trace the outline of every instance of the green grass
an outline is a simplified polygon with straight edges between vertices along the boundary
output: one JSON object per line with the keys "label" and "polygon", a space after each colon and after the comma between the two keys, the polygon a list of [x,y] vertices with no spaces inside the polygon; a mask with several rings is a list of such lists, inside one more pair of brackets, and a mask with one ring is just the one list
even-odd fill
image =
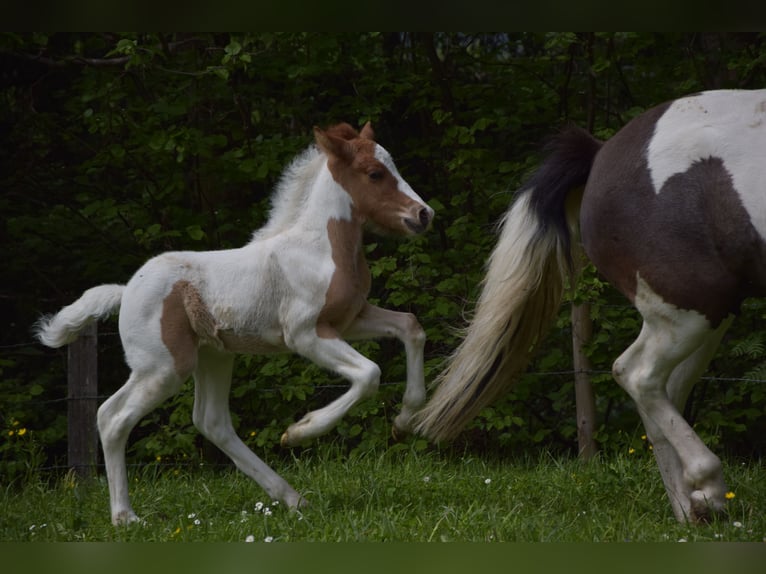
{"label": "green grass", "polygon": [[292,459],[270,461],[273,467],[312,502],[301,514],[273,504],[256,484],[232,468],[177,469],[150,465],[131,474],[133,506],[145,523],[113,528],[109,521],[107,485],[103,477],[80,483],[68,475],[51,484],[38,476],[22,484],[5,485],[0,493],[0,541],[244,541],[250,537],[255,541],[559,541],[766,541],[766,473],[761,462],[726,463],[725,476],[736,497],[728,502],[728,516],[702,526],[680,525],[674,520],[654,461],[648,453],[602,457],[589,463],[543,455],[533,460],[487,460],[477,456],[436,451],[419,452],[408,447],[348,456],[330,442],[302,451]]}

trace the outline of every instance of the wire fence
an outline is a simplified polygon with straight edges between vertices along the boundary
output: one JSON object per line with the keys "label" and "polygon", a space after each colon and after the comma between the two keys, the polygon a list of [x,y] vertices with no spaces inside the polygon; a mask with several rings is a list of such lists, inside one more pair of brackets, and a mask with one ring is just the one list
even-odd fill
{"label": "wire fence", "polygon": [[[98,391],[98,377],[96,365],[98,354],[98,338],[117,337],[117,332],[106,332],[98,333],[94,324],[91,334],[78,340],[84,343],[78,347],[71,344],[68,351],[68,391],[66,396],[40,399],[30,397],[26,402],[26,406],[42,409],[66,403],[68,415],[68,442],[70,446],[66,465],[57,464],[39,467],[41,471],[64,471],[72,469],[81,474],[90,475],[95,468],[104,468],[98,460],[98,440],[95,420],[97,404],[110,397]],[[611,371],[603,369],[564,369],[558,370],[524,372],[525,377],[574,377],[580,374],[593,376],[611,375]],[[741,377],[702,376],[701,380],[717,383],[766,383],[766,379]],[[17,350],[38,346],[36,342],[0,345],[0,353],[11,355]],[[348,384],[340,383],[315,384],[313,392],[338,391],[348,388]],[[175,461],[171,463],[153,462],[158,468],[169,467],[199,466],[200,462],[187,462]],[[272,386],[253,388],[256,393],[279,393],[281,388]],[[389,381],[380,382],[382,387],[403,386],[405,381]],[[83,385],[83,378],[90,369],[93,380],[87,385]],[[229,463],[200,463],[208,467],[220,466],[225,468]],[[128,466],[142,467],[146,464],[135,464]],[[71,445],[80,445],[73,450]]]}

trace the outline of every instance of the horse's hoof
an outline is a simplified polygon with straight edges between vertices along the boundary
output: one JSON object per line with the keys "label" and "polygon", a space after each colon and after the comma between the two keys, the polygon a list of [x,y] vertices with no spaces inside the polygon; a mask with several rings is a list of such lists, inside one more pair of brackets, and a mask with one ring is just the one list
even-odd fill
{"label": "horse's hoof", "polygon": [[707,524],[711,522],[715,516],[720,516],[725,515],[725,509],[723,503],[718,502],[714,498],[706,496],[703,491],[697,490],[691,494],[690,500],[691,504],[691,520],[696,523],[701,524]]}

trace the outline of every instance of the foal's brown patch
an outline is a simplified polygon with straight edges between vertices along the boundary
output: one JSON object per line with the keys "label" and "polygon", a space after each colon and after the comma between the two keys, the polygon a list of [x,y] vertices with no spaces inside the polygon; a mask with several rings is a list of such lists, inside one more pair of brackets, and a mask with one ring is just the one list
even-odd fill
{"label": "foal's brown patch", "polygon": [[666,301],[680,308],[695,310],[705,315],[715,328],[728,315],[737,311],[744,298],[766,292],[766,245],[752,224],[722,160],[712,157],[695,162],[686,172],[669,177],[658,194],[654,189],[647,163],[646,150],[657,122],[666,109],[666,105],[654,109],[633,121],[605,144],[596,159],[585,192],[581,209],[582,240],[588,255],[600,271],[633,301],[636,291],[637,272]]}
{"label": "foal's brown patch", "polygon": [[185,306],[185,293],[191,286],[187,281],[180,281],[174,284],[170,292],[163,301],[163,307],[161,319],[161,328],[162,340],[173,358],[176,372],[181,376],[186,376],[192,372],[196,365],[198,342],[198,337],[192,328]]}
{"label": "foal's brown patch", "polygon": [[218,331],[216,322],[196,288],[190,282],[182,280],[175,283],[170,292],[163,301],[163,310],[161,318],[161,330],[163,342],[173,357],[176,372],[183,377],[187,376],[196,368],[197,350],[201,341],[221,349],[222,343],[218,336]]}
{"label": "foal's brown patch", "polygon": [[363,251],[362,232],[359,222],[353,220],[330,219],[326,225],[332,251],[332,257],[335,267],[325,298],[325,303],[318,316],[316,330],[319,337],[326,338],[337,338],[350,324],[365,306],[371,283],[371,277]]}

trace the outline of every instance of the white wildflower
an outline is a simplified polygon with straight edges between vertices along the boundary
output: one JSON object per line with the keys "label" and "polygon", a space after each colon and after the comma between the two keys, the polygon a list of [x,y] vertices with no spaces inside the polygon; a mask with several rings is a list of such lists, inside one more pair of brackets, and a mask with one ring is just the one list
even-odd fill
{"label": "white wildflower", "polygon": [[255,540],[254,535],[251,534],[251,535],[246,536],[245,541],[245,542],[250,543],[254,542]]}
{"label": "white wildflower", "polygon": [[274,540],[272,536],[267,536],[264,540],[264,542],[269,543],[274,541],[272,540]]}
{"label": "white wildflower", "polygon": [[256,503],[254,509],[256,512],[260,512],[264,506],[262,502],[261,503],[260,501]]}
{"label": "white wildflower", "polygon": [[489,485],[491,482],[491,478],[486,478],[484,481],[485,484]]}
{"label": "white wildflower", "polygon": [[742,522],[738,521],[735,521],[731,524],[736,528],[742,528],[743,526]]}

